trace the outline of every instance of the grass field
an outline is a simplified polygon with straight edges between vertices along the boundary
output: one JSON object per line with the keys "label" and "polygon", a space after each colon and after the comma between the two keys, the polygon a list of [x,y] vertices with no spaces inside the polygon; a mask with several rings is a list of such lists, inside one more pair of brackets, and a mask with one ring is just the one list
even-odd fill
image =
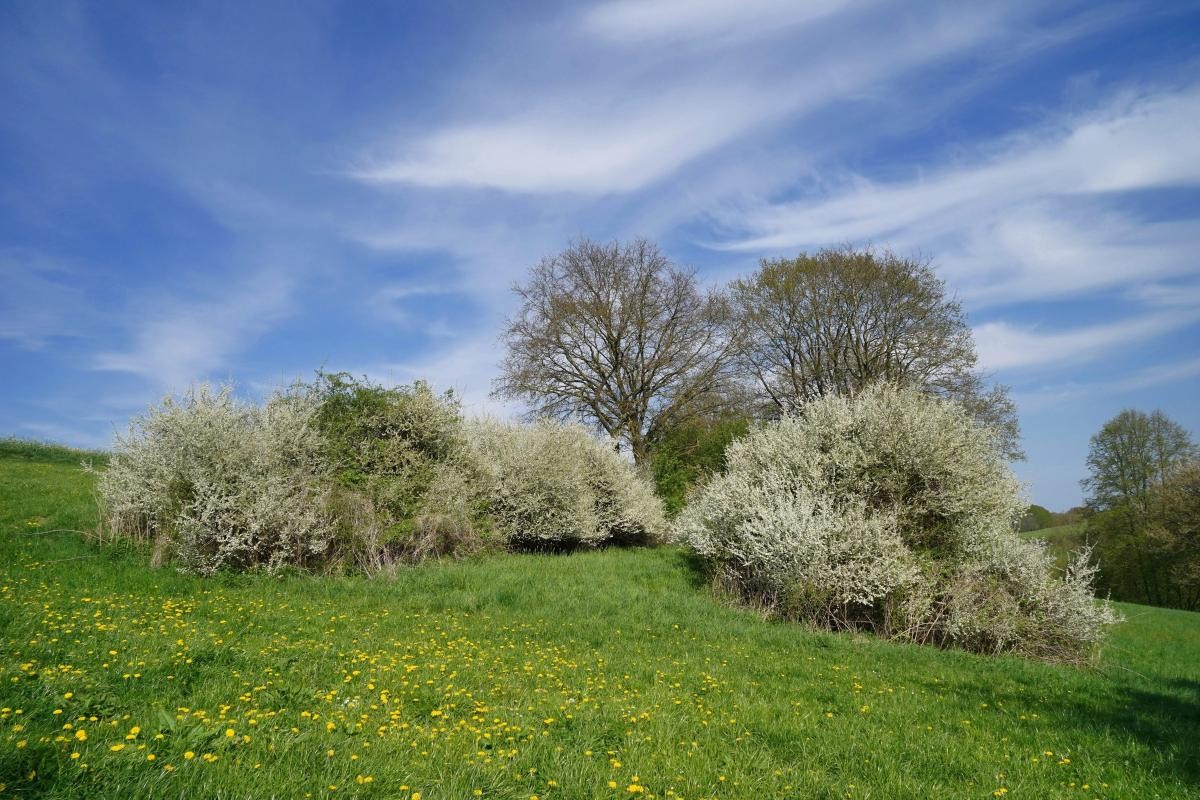
{"label": "grass field", "polygon": [[406,569],[393,581],[346,578],[228,576],[205,580],[145,567],[145,555],[118,547],[97,548],[63,529],[90,529],[95,515],[89,476],[64,459],[0,452],[0,797],[109,798],[534,798],[1179,798],[1200,794],[1200,615],[1130,605],[1097,670],[1088,671],[806,631],[718,603],[681,553],[670,549],[596,552],[566,556],[506,556]]}
{"label": "grass field", "polygon": [[1050,553],[1054,555],[1060,567],[1064,567],[1068,562],[1072,554],[1087,544],[1086,523],[1076,523],[1047,528],[1029,532],[1023,532],[1019,535],[1028,540],[1041,539],[1047,542]]}

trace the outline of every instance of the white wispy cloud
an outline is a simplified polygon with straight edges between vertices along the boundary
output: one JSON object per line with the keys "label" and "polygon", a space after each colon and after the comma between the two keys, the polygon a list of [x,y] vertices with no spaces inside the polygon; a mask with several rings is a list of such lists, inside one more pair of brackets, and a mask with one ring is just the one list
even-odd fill
{"label": "white wispy cloud", "polygon": [[1149,313],[1113,322],[1081,326],[1063,330],[1047,330],[1037,326],[1024,327],[1001,321],[984,323],[973,329],[981,366],[988,370],[1001,371],[1054,364],[1059,367],[1097,358],[1122,348],[1136,347],[1165,334],[1200,322],[1200,308],[1160,313]]}
{"label": "white wispy cloud", "polygon": [[735,3],[724,0],[613,0],[588,8],[583,17],[584,27],[596,35],[620,42],[642,43],[647,40],[662,39],[673,41],[702,38],[728,39],[767,33],[783,34],[788,28],[822,19],[859,4],[844,0],[813,0],[806,2],[791,0],[745,0]]}
{"label": "white wispy cloud", "polygon": [[1169,307],[1200,308],[1200,282],[1189,283],[1185,282],[1173,283],[1148,283],[1137,286],[1131,293],[1132,299],[1150,306]]}
{"label": "white wispy cloud", "polygon": [[1200,357],[1153,365],[1143,368],[1123,377],[1106,381],[1083,382],[1071,381],[1019,391],[1014,396],[1020,408],[1027,411],[1040,410],[1069,403],[1076,403],[1082,398],[1095,398],[1169,385],[1200,376]]}
{"label": "white wispy cloud", "polygon": [[0,252],[0,283],[4,287],[0,294],[0,340],[8,340],[28,349],[41,349],[56,337],[80,335],[90,315],[83,293],[77,285],[79,276],[70,269],[33,252],[11,250]]}
{"label": "white wispy cloud", "polygon": [[900,248],[925,249],[936,253],[938,265],[969,304],[976,308],[1024,300],[1044,300],[1195,274],[1200,264],[1194,255],[1200,239],[1200,227],[1195,220],[1146,221],[1131,213],[1086,203],[1080,208],[1064,202],[1031,201],[996,214],[996,219],[965,228],[960,236],[948,235],[936,240],[920,240],[917,233],[892,239]]}
{"label": "white wispy cloud", "polygon": [[750,236],[723,244],[730,249],[754,251],[887,237],[916,230],[929,237],[974,227],[968,221],[1009,211],[1028,202],[1047,198],[1200,183],[1200,138],[1191,134],[1200,127],[1200,86],[1185,90],[1123,97],[1093,114],[1024,133],[976,154],[976,159],[959,158],[960,163],[923,170],[913,180],[885,183],[854,175],[843,179],[843,189],[824,196],[752,209],[733,222],[752,232]]}
{"label": "white wispy cloud", "polygon": [[[1002,12],[967,7],[929,11],[894,27],[874,23],[855,27],[855,35],[813,36],[784,46],[788,59],[772,48],[759,49],[750,41],[733,56],[718,60],[664,50],[632,59],[618,46],[595,51],[596,66],[577,74],[567,88],[534,82],[498,87],[495,94],[512,102],[492,104],[514,111],[482,112],[473,109],[456,120],[398,142],[386,142],[362,158],[350,174],[367,184],[487,188],[519,193],[623,194],[643,189],[735,140],[741,144],[771,126],[896,81],[915,69],[939,62],[1004,36],[1010,25]],[[543,54],[546,74],[556,75],[569,68],[562,53]],[[621,7],[601,13],[600,19],[624,20],[650,11]],[[658,10],[666,26],[676,16],[700,20],[703,15],[673,7]],[[790,17],[806,16],[792,10]]]}
{"label": "white wispy cloud", "polygon": [[1200,138],[1191,134],[1200,128],[1200,85],[1181,89],[1123,95],[1095,111],[1027,130],[947,164],[923,165],[913,179],[886,182],[855,175],[841,177],[834,189],[800,200],[738,209],[723,221],[746,235],[717,243],[717,247],[742,252],[780,251],[851,242],[878,242],[900,250],[931,252],[951,282],[974,307],[1028,299],[1040,299],[1196,273],[1200,228],[1195,219],[1148,221],[1116,202],[1123,192],[1200,184]]}
{"label": "white wispy cloud", "polygon": [[456,291],[456,287],[449,284],[405,284],[398,283],[372,289],[368,303],[368,308],[375,317],[394,325],[409,327],[419,323],[425,325],[427,334],[437,336],[446,335],[445,322],[421,323],[422,317],[414,312],[413,304],[420,304],[421,299],[448,295]]}
{"label": "white wispy cloud", "polygon": [[164,302],[148,303],[153,308],[139,311],[140,316],[132,332],[133,344],[126,349],[98,352],[92,363],[92,369],[138,375],[162,391],[179,391],[197,380],[213,377],[214,373],[232,370],[231,357],[249,347],[256,338],[271,329],[292,311],[292,281],[279,270],[263,270],[228,287],[221,294],[200,299],[178,296]]}
{"label": "white wispy cloud", "polygon": [[681,91],[672,96],[649,99],[642,96],[616,101],[601,110],[592,103],[572,110],[557,102],[516,118],[499,121],[460,124],[435,132],[414,145],[402,157],[355,173],[359,178],[375,184],[405,183],[431,187],[469,186],[501,189],[518,192],[567,192],[588,194],[632,191],[672,173],[683,164],[763,122],[776,108],[765,94],[748,87],[727,87],[703,92]]}

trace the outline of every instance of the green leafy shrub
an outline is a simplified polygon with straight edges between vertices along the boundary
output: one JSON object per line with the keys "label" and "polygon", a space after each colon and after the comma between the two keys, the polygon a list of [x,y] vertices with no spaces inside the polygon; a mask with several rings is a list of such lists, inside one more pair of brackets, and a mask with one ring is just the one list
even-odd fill
{"label": "green leafy shrub", "polygon": [[707,560],[716,576],[740,595],[783,615],[828,628],[870,629],[888,636],[989,652],[1016,652],[1051,660],[1085,661],[1115,615],[1106,603],[1096,604],[1090,587],[1094,572],[1083,552],[1061,577],[1041,545],[1020,541],[1013,526],[1025,509],[1018,484],[989,434],[957,405],[907,389],[877,384],[852,398],[824,397],[804,405],[799,414],[756,428],[728,448],[726,472],[710,480],[676,521],[672,535]]}
{"label": "green leafy shrub", "polygon": [[1055,524],[1054,514],[1047,509],[1037,504],[1033,504],[1028,507],[1018,523],[1018,530],[1022,532],[1030,532],[1051,527]]}
{"label": "green leafy shrub", "polygon": [[381,520],[385,545],[394,556],[402,554],[406,541],[414,535],[417,521],[441,510],[428,508],[431,486],[447,470],[461,469],[465,452],[460,405],[452,393],[436,394],[425,381],[389,388],[343,373],[319,373],[311,389],[318,402],[316,425],[324,439],[327,464],[342,485],[367,497]]}
{"label": "green leafy shrub", "polygon": [[1200,461],[1188,460],[1175,465],[1160,484],[1149,491],[1143,504],[1124,503],[1097,513],[1087,522],[1086,535],[1095,540],[1101,567],[1099,584],[1117,599],[1136,603],[1200,611]]}
{"label": "green leafy shrub", "polygon": [[700,419],[684,423],[674,428],[660,441],[655,444],[651,453],[650,466],[657,492],[662,499],[667,515],[674,517],[684,507],[688,493],[700,482],[723,469],[725,452],[730,442],[749,431],[749,420],[743,417],[721,417],[713,419]]}
{"label": "green leafy shrub", "polygon": [[497,531],[516,549],[555,549],[615,543],[647,542],[661,533],[664,526],[662,507],[651,488],[615,450],[594,438],[581,426],[544,422],[533,425],[518,425],[478,419],[468,424],[468,438],[477,468],[477,491]]}

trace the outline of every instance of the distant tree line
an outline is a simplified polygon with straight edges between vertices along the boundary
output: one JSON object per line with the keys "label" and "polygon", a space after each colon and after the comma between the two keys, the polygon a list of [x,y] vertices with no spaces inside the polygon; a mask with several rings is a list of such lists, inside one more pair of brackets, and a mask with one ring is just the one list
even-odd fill
{"label": "distant tree line", "polygon": [[1101,566],[1100,587],[1121,600],[1193,610],[1200,610],[1200,454],[1186,429],[1159,411],[1124,410],[1110,420],[1091,438],[1087,460],[1090,475],[1081,483],[1088,494],[1088,506],[1095,514],[1088,520],[1087,535],[1094,540]]}
{"label": "distant tree line", "polygon": [[999,452],[1010,458],[1022,458],[1015,408],[1005,386],[992,384],[979,368],[976,350],[963,310],[927,261],[905,258],[888,251],[848,247],[761,261],[758,270],[723,287],[704,289],[694,270],[677,265],[648,240],[601,243],[583,239],[534,266],[527,280],[514,287],[521,306],[506,323],[501,337],[507,352],[493,393],[526,403],[532,416],[583,421],[627,449],[636,463],[651,468],[669,509],[677,511],[688,488],[705,473],[719,469],[725,445],[752,421],[777,418],[822,395],[850,395],[883,381],[959,402],[990,433]]}
{"label": "distant tree line", "polygon": [[1061,512],[1051,511],[1040,505],[1032,504],[1028,508],[1018,524],[1018,530],[1022,532],[1033,532],[1049,528],[1084,523],[1094,515],[1094,510],[1085,505],[1077,506]]}

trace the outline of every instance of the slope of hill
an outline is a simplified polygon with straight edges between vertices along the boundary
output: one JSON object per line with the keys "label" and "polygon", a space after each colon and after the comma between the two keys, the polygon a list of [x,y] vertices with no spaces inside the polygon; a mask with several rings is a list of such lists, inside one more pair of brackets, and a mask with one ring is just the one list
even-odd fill
{"label": "slope of hill", "polygon": [[1128,621],[1117,629],[1098,669],[1088,671],[802,630],[720,604],[680,552],[671,549],[594,552],[567,556],[513,555],[403,569],[394,580],[247,575],[202,579],[145,567],[146,555],[120,547],[97,548],[75,532],[96,524],[89,476],[67,460],[0,457],[0,785],[15,796],[59,797],[540,798],[734,798],[1189,797],[1200,791],[1200,614],[1122,605]]}
{"label": "slope of hill", "polygon": [[1072,554],[1087,544],[1086,523],[1075,523],[1020,533],[1021,537],[1028,540],[1038,539],[1046,541],[1050,552],[1055,556],[1060,567],[1065,566]]}

